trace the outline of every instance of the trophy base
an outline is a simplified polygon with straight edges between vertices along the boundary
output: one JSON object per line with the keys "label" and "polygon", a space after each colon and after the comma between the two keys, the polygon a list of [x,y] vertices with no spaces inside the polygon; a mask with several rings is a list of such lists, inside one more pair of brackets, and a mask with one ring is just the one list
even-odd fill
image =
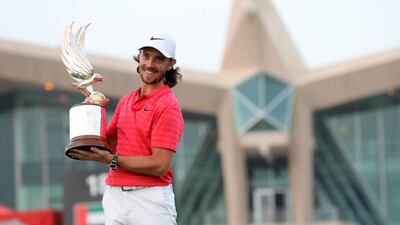
{"label": "trophy base", "polygon": [[80,160],[71,156],[70,155],[71,150],[76,149],[82,150],[85,151],[91,151],[91,147],[95,147],[99,149],[105,151],[109,151],[107,152],[112,153],[111,148],[111,146],[109,145],[100,138],[98,137],[85,137],[81,138],[74,138],[71,142],[65,149],[65,155],[71,159]]}

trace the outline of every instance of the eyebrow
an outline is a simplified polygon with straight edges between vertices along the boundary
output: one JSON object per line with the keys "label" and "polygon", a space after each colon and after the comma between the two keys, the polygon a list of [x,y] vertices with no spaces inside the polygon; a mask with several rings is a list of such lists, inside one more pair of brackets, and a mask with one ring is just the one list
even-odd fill
{"label": "eyebrow", "polygon": [[154,57],[158,60],[159,60],[163,61],[167,58],[161,55],[159,55]]}
{"label": "eyebrow", "polygon": [[[154,57],[160,60],[163,60],[168,59],[160,53],[156,52]],[[149,50],[145,51],[147,50],[143,50],[143,54],[147,56],[150,55],[150,51]]]}

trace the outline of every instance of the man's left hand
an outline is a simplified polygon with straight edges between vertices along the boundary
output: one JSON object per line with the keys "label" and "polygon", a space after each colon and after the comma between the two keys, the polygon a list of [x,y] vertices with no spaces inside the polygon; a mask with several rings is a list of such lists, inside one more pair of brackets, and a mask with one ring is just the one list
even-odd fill
{"label": "man's left hand", "polygon": [[109,164],[110,163],[112,158],[112,154],[107,151],[101,150],[95,147],[91,147],[91,151],[87,151],[78,149],[72,149],[69,154],[72,157],[81,160],[87,160],[101,162],[107,164]]}

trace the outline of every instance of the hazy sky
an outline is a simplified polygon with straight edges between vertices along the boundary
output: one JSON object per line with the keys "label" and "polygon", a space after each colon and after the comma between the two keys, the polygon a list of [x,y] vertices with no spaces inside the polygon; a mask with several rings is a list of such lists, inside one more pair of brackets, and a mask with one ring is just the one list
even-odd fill
{"label": "hazy sky", "polygon": [[[92,22],[86,35],[86,48],[89,53],[102,54],[129,60],[136,52],[137,46],[154,31],[165,30],[175,37],[177,44],[177,57],[179,65],[184,68],[214,72],[218,71],[221,63],[225,45],[224,41],[226,36],[233,0],[204,0],[200,1],[180,0],[157,1],[153,0],[140,1],[136,0],[37,0],[33,1],[19,0],[0,0],[0,38],[27,42],[57,48],[61,42],[64,26],[71,21],[76,21],[76,27]],[[285,24],[306,64],[311,67],[317,67],[400,46],[400,30],[397,25],[400,15],[397,11],[400,7],[400,1],[395,0],[273,0]]]}
{"label": "hazy sky", "polygon": [[303,0],[299,1],[293,0],[273,0],[285,23],[288,30],[307,65],[311,68],[334,63],[389,49],[400,47],[400,26],[398,22],[400,19],[400,0]]}

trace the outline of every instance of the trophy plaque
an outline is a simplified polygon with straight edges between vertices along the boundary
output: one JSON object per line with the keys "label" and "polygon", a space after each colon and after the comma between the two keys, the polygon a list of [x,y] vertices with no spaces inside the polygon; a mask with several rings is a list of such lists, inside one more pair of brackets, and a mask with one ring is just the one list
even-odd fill
{"label": "trophy plaque", "polygon": [[111,148],[107,142],[106,133],[106,111],[105,106],[109,100],[101,93],[93,90],[93,84],[103,80],[103,76],[94,72],[94,70],[87,57],[84,47],[84,40],[86,31],[90,23],[82,27],[74,34],[72,30],[73,22],[65,27],[63,42],[61,46],[61,57],[67,72],[74,82],[71,84],[78,89],[92,103],[80,103],[71,107],[69,114],[70,143],[65,149],[65,155],[71,158],[76,159],[69,155],[71,149],[76,149],[90,151],[91,147],[96,147],[102,150],[111,152]]}

